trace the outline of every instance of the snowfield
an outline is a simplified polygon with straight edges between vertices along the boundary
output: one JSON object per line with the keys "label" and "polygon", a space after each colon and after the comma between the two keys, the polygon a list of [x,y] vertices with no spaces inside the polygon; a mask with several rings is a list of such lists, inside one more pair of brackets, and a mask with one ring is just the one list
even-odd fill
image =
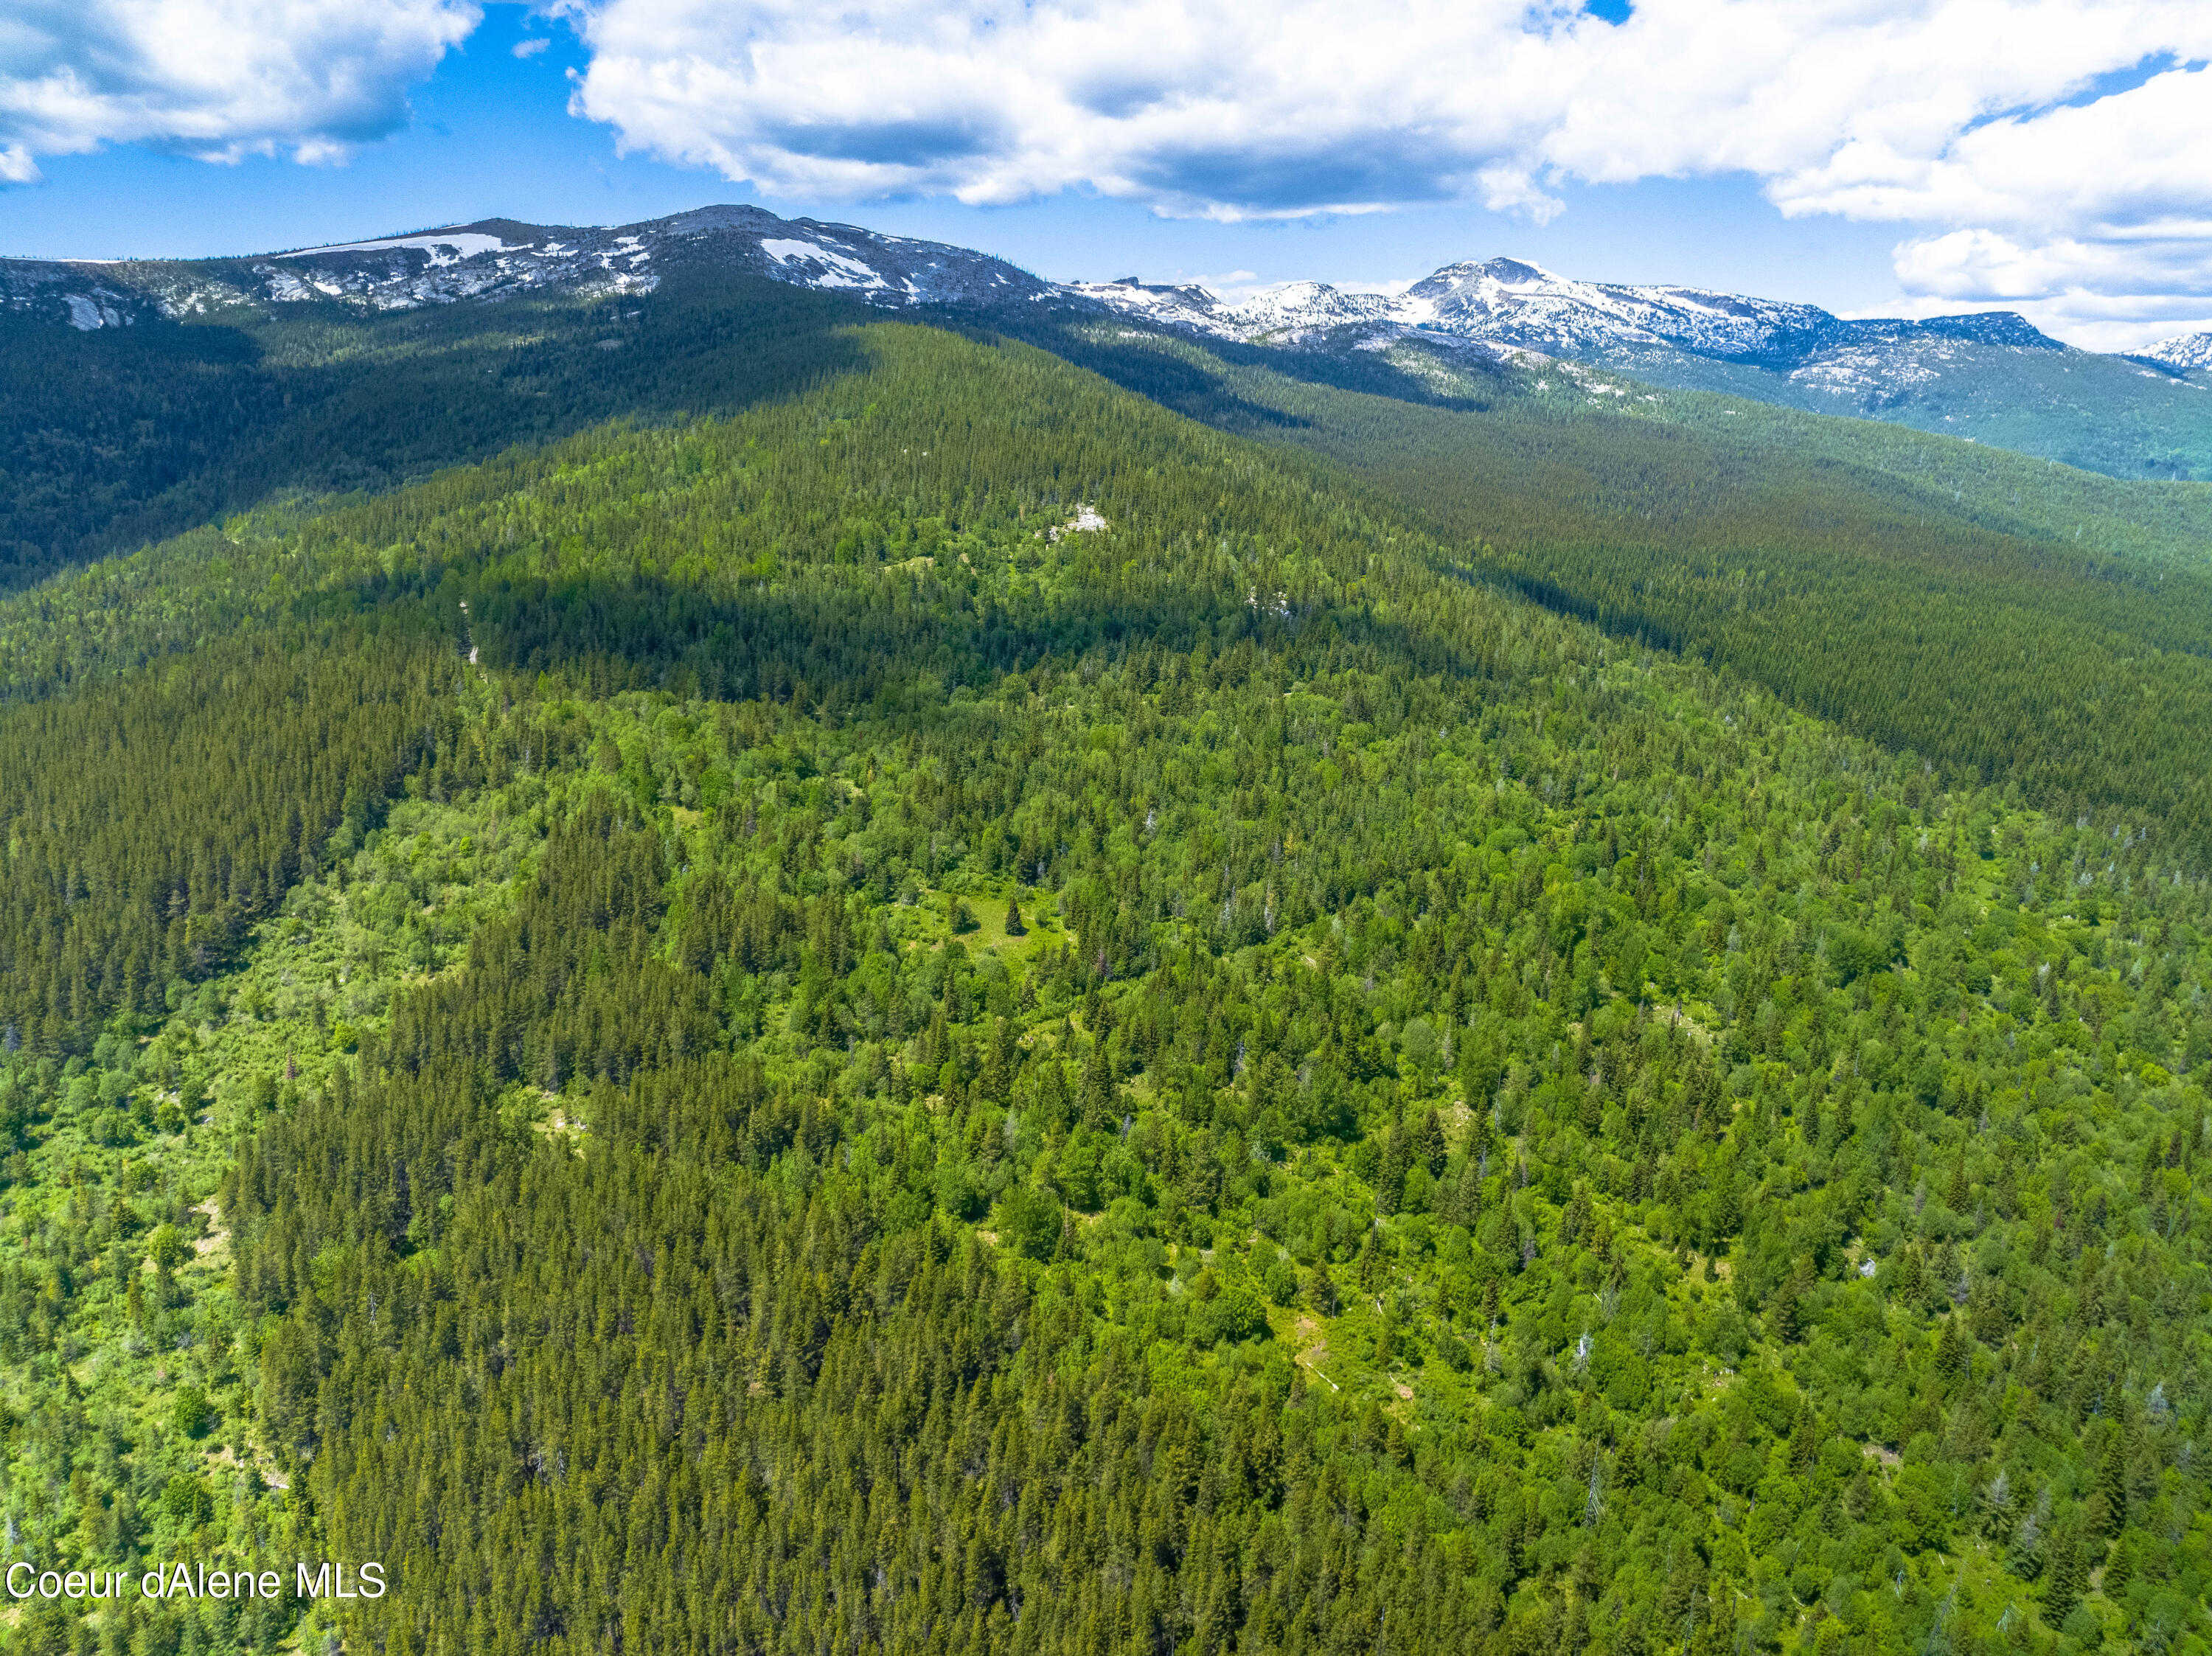
{"label": "snowfield", "polygon": [[335,245],[278,256],[288,258],[306,258],[337,254],[399,249],[423,251],[430,255],[432,265],[451,264],[485,253],[512,252],[499,236],[471,232],[449,232]]}

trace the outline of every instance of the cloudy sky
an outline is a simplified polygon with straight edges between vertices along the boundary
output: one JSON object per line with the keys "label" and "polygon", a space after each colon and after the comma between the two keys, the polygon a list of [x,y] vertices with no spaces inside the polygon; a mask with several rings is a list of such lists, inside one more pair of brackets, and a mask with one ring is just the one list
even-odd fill
{"label": "cloudy sky", "polygon": [[1364,286],[1407,280],[1449,260],[1508,252],[1583,277],[1694,282],[1887,314],[2015,307],[2063,338],[2112,349],[2212,326],[2212,9],[2204,0],[548,0],[532,7],[455,0],[9,0],[0,12],[0,252],[82,257],[254,251],[501,214],[544,221],[617,222],[732,198],[985,247],[1051,276],[1209,279],[1228,288],[1308,276]]}

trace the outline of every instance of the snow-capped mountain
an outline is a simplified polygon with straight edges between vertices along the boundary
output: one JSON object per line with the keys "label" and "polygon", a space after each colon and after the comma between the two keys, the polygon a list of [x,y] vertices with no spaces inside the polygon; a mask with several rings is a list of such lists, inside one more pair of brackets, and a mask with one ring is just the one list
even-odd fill
{"label": "snow-capped mountain", "polygon": [[671,270],[703,265],[738,269],[890,306],[1049,302],[1108,312],[1170,331],[1292,348],[1379,347],[1411,334],[1626,367],[1620,359],[1668,351],[1804,375],[1820,390],[1863,390],[1888,377],[1905,384],[1927,377],[1928,364],[1902,355],[1942,354],[1949,341],[2055,351],[2064,349],[2010,313],[1913,321],[1846,321],[1817,307],[1680,288],[1581,282],[1508,258],[1448,265],[1397,294],[1349,292],[1320,282],[1291,282],[1232,304],[1201,288],[1115,282],[1050,285],[1004,261],[968,250],[811,220],[787,221],[753,206],[713,206],[645,223],[602,228],[537,226],[501,220],[246,258],[97,264],[0,259],[0,308],[41,313],[83,331],[130,325],[150,313],[170,318],[324,300],[374,312],[556,288],[616,294],[651,293]]}
{"label": "snow-capped mountain", "polygon": [[2212,369],[2212,331],[2168,338],[2138,354],[2145,359],[2185,373],[2192,370]]}
{"label": "snow-capped mountain", "polygon": [[1202,287],[1150,285],[1126,277],[1112,282],[1066,284],[1054,290],[1057,295],[1086,300],[1154,325],[1244,342],[1294,345],[1316,342],[1338,328],[1395,324],[1397,301],[1380,294],[1348,293],[1320,282],[1297,281],[1267,288],[1241,303],[1228,303]]}
{"label": "snow-capped mountain", "polygon": [[131,325],[150,314],[169,318],[216,313],[237,306],[265,306],[325,300],[372,312],[556,288],[616,294],[651,293],[672,270],[705,265],[740,270],[886,305],[980,304],[1036,296],[1046,285],[1004,261],[959,248],[810,220],[787,221],[751,206],[713,206],[645,223],[611,227],[543,227],[501,220],[239,259],[98,263],[0,259],[0,309],[43,314],[81,330]]}
{"label": "snow-capped mountain", "polygon": [[91,332],[153,320],[273,319],[318,303],[362,317],[535,293],[643,296],[674,280],[695,292],[738,271],[848,296],[884,308],[956,307],[1039,341],[1068,323],[1321,355],[1374,354],[1433,393],[1464,389],[1462,368],[1556,361],[1680,391],[1714,391],[1819,412],[1893,421],[2130,476],[2197,477],[2212,469],[2212,335],[2179,338],[2134,359],[2078,351],[2042,334],[2015,313],[1995,312],[1913,320],[1844,318],[1817,306],[1692,288],[1580,282],[1510,258],[1449,264],[1398,293],[1358,292],[1314,281],[1284,283],[1234,301],[1200,287],[1115,282],[1052,284],[990,255],[842,224],[784,219],[752,206],[712,206],[655,221],[611,227],[545,227],[500,220],[242,258],[101,263],[0,259],[0,311]]}
{"label": "snow-capped mountain", "polygon": [[[1376,352],[1429,391],[1455,394],[1453,365],[1472,353],[1517,361],[1537,371],[1539,386],[1600,406],[1637,379],[1655,389],[1717,392],[1816,412],[1893,422],[2127,476],[2204,476],[2212,449],[2212,336],[2178,340],[2136,359],[2079,350],[2044,335],[2015,312],[1987,312],[1920,319],[1841,318],[1820,307],[1678,286],[1637,286],[1574,281],[1522,261],[1498,258],[1449,265],[1395,294],[1350,293],[1316,282],[1292,283],[1233,304],[1200,288],[1148,287],[1132,282],[1085,286],[1082,296],[1127,318],[1188,335],[1325,354]],[[1602,383],[1587,377],[1592,369],[1619,377]],[[1480,391],[1461,377],[1457,393]],[[1546,376],[1553,361],[1572,372]]]}
{"label": "snow-capped mountain", "polygon": [[1570,280],[1521,260],[1495,258],[1447,266],[1410,288],[1398,306],[1398,318],[1410,324],[1558,355],[1576,356],[1625,344],[1672,346],[1716,356],[1769,355],[1790,344],[1823,338],[1838,319],[1818,308],[1671,287],[1638,288]]}
{"label": "snow-capped mountain", "polygon": [[1502,258],[1447,265],[1397,294],[1350,293],[1318,282],[1296,282],[1266,290],[1241,304],[1226,304],[1203,288],[1149,287],[1133,281],[1084,286],[1075,291],[1120,312],[1158,324],[1250,343],[1318,343],[1342,328],[1382,326],[1577,360],[1608,361],[1620,355],[1665,351],[1810,373],[1817,382],[1862,381],[1875,358],[1951,342],[2055,351],[2066,349],[2010,312],[1916,321],[1844,319],[1817,306],[1672,286],[1644,287],[1576,281],[1522,261]]}

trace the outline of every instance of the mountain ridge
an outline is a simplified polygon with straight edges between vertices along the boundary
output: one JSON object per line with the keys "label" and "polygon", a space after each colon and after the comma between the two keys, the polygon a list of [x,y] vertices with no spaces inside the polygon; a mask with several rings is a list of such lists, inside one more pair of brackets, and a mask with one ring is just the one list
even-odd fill
{"label": "mountain ridge", "polygon": [[[137,1603],[94,1632],[31,1605],[7,1648],[708,1653],[1522,1652],[2207,1653],[2207,1107],[2212,519],[2163,561],[2112,549],[2069,500],[2204,501],[1891,429],[1650,388],[1566,361],[1418,380],[1419,351],[1509,349],[1406,326],[1316,285],[1268,296],[1309,349],[1234,346],[1125,318],[954,251],[732,211],[647,232],[478,225],[299,250],[246,267],[256,308],[126,323],[58,320],[0,325],[0,537],[61,543],[29,507],[96,501],[146,431],[145,496],[186,532],[0,605],[0,1406],[14,1556],[72,1564],[375,1556],[405,1588],[374,1602]],[[1711,342],[1768,350],[1808,325],[1784,308],[1673,300]],[[1420,302],[1518,306],[1544,273],[1473,266]]]}
{"label": "mountain ridge", "polygon": [[1972,312],[1917,320],[1898,318],[1846,319],[1817,306],[1672,284],[1600,283],[1564,277],[1531,262],[1497,256],[1444,265],[1396,295],[1347,290],[1315,281],[1275,284],[1240,304],[1224,305],[1206,288],[1149,287],[1129,282],[1083,286],[1082,291],[1111,306],[1158,312],[1158,296],[1174,295],[1184,325],[1251,343],[1273,330],[1363,321],[1383,322],[1548,355],[1570,355],[1608,344],[1670,345],[1728,360],[1801,362],[1839,345],[1925,337],[2046,350],[2068,349],[2013,312]]}
{"label": "mountain ridge", "polygon": [[[1536,400],[1527,373],[1443,407],[1260,379],[1311,363],[1055,317],[1160,367],[1151,397],[1006,336],[744,277],[586,304],[532,300],[325,325],[13,331],[4,365],[96,400],[73,371],[158,339],[343,349],[364,396],[330,399],[306,442],[457,416],[490,458],[300,514],[280,503],[0,604],[0,655],[106,669],[0,706],[0,1368],[14,1553],[59,1566],[375,1556],[405,1589],[371,1601],[184,1599],[27,1606],[8,1647],[805,1653],[865,1649],[1720,1653],[1973,1651],[2207,1650],[2205,1070],[2211,888],[2177,834],[2212,819],[2197,753],[2212,693],[2199,582],[1982,534],[1917,488]],[[1472,513],[1210,427],[1173,409],[1208,373],[1253,408],[1310,391],[1275,433],[1363,422],[1367,458],[1465,488]],[[458,246],[400,251],[410,280],[466,267]],[[2108,794],[2075,805],[2028,740]],[[541,397],[566,419],[484,428]]]}
{"label": "mountain ridge", "polygon": [[[1506,255],[1447,264],[1394,296],[1303,278],[1271,285],[1233,304],[1202,285],[1046,281],[988,253],[832,221],[784,218],[749,204],[714,204],[654,219],[608,227],[538,225],[501,216],[334,244],[201,259],[82,260],[0,258],[0,309],[45,312],[85,331],[143,315],[116,302],[135,296],[171,318],[252,297],[285,303],[319,294],[384,308],[484,296],[573,280],[612,291],[650,291],[659,280],[652,263],[676,246],[726,234],[752,239],[753,248],[714,248],[779,279],[896,304],[1040,296],[1081,300],[1160,324],[1255,343],[1274,332],[1385,322],[1553,355],[1595,343],[1674,344],[1718,357],[1768,361],[1794,355],[1781,343],[1801,337],[1820,344],[1925,336],[2051,350],[2069,349],[2011,311],[1926,318],[1846,319],[1814,306],[1680,285],[1587,282]],[[2212,354],[2212,336],[2193,336],[2153,349],[2192,346]],[[205,270],[197,290],[167,273]],[[316,260],[311,278],[281,267]],[[65,274],[79,272],[90,292],[76,294]],[[854,255],[864,248],[884,264],[881,269]]]}
{"label": "mountain ridge", "polygon": [[1395,294],[1354,291],[1313,280],[1279,283],[1233,302],[1197,284],[1049,281],[987,253],[842,223],[781,217],[754,205],[720,204],[614,227],[538,226],[504,218],[270,253],[203,260],[67,261],[0,258],[0,312],[91,331],[153,320],[186,322],[326,302],[371,314],[533,293],[617,300],[653,293],[669,273],[684,269],[724,279],[738,272],[856,299],[882,309],[958,309],[1021,333],[1037,315],[1155,330],[1174,336],[1347,360],[1410,350],[1445,364],[1564,361],[1610,369],[1663,389],[1716,391],[1808,411],[1905,424],[2127,478],[2212,477],[2212,403],[2201,403],[2212,339],[2186,336],[2133,357],[2084,351],[2045,335],[2014,312],[1984,312],[1924,318],[1846,318],[1813,305],[1689,287],[1583,282],[1508,257],[1450,263]]}
{"label": "mountain ridge", "polygon": [[802,285],[897,304],[959,304],[1036,292],[1047,285],[1005,261],[969,250],[808,219],[787,220],[750,205],[712,205],[650,221],[609,227],[544,226],[496,217],[398,235],[222,258],[97,262],[0,258],[0,312],[44,317],[82,331],[212,314],[238,305],[279,305],[329,299],[368,311],[390,311],[558,288],[612,296],[653,292],[669,263],[710,262]]}
{"label": "mountain ridge", "polygon": [[2142,359],[2184,372],[2212,368],[2212,330],[2176,337],[2158,343],[2139,354]]}

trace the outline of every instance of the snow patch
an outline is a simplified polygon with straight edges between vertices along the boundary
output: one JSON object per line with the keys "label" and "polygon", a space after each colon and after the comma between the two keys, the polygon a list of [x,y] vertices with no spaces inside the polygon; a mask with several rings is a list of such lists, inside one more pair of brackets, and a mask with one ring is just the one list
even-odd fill
{"label": "snow patch", "polygon": [[2141,354],[2150,359],[2185,372],[2191,369],[2212,367],[2212,331],[2174,337],[2154,345]]}
{"label": "snow patch", "polygon": [[828,288],[884,288],[890,286],[876,270],[860,261],[811,242],[780,239],[763,239],[759,244],[762,252],[779,264],[811,263],[824,266],[824,274],[811,278],[811,285]]}
{"label": "snow patch", "polygon": [[522,251],[526,243],[510,247],[498,236],[474,232],[453,232],[328,246],[278,256],[289,258],[301,258],[336,253],[395,250],[417,250],[430,253],[433,266],[442,266],[483,253]]}
{"label": "snow patch", "polygon": [[270,298],[276,302],[300,302],[310,299],[313,294],[305,282],[292,274],[265,266],[256,266],[255,274],[263,277],[268,283]]}

